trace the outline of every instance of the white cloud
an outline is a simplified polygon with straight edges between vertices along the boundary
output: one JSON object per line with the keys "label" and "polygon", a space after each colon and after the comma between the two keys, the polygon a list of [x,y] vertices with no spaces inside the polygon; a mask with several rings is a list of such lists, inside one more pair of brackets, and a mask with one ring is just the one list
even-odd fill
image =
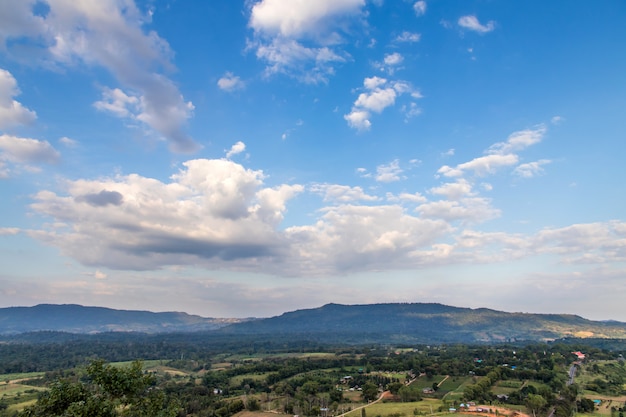
{"label": "white cloud", "polygon": [[254,30],[254,39],[249,42],[248,48],[255,49],[258,58],[267,62],[266,72],[270,74],[281,73],[296,77],[302,81],[310,83],[324,82],[334,71],[333,64],[344,61],[347,54],[337,47],[341,38],[341,31],[345,30],[346,22],[361,15],[365,0],[321,0],[313,2],[302,0],[262,0],[253,4],[248,25]]}
{"label": "white cloud", "polygon": [[457,200],[444,200],[425,203],[417,207],[417,211],[425,218],[439,219],[443,219],[448,222],[458,221],[464,224],[471,223],[480,223],[500,216],[501,211],[492,207],[489,199],[480,197],[470,197]]}
{"label": "white cloud", "polygon": [[551,161],[546,159],[542,159],[537,161],[521,164],[515,168],[514,173],[519,176],[525,178],[531,178],[541,174],[545,171],[542,166],[551,163]]}
{"label": "white cloud", "polygon": [[[367,91],[360,94],[355,101],[350,113],[344,116],[350,127],[360,130],[368,130],[371,126],[371,112],[380,113],[386,108],[395,104],[396,98],[400,95],[409,93],[412,97],[417,98],[421,97],[418,91],[414,90],[409,84],[403,81],[399,81],[389,82],[386,78],[375,77],[365,78],[363,83],[364,87]],[[410,105],[409,107],[403,107],[403,112],[409,117],[419,114],[419,109],[415,106]]]}
{"label": "white cloud", "polygon": [[495,21],[489,21],[486,25],[482,25],[479,21],[476,16],[472,15],[466,15],[468,16],[463,16],[458,19],[458,25],[463,28],[477,32],[482,34],[490,32],[495,29]]}
{"label": "white cloud", "polygon": [[382,112],[385,108],[395,104],[396,92],[393,88],[378,88],[370,92],[360,94],[354,104],[355,106],[369,111],[373,111],[378,113]]}
{"label": "white cloud", "polygon": [[19,232],[20,234],[20,229],[16,228],[12,228],[0,227],[0,236],[4,236],[17,235]]}
{"label": "white cloud", "polygon": [[401,168],[397,159],[386,165],[385,164],[377,166],[377,173],[375,177],[377,182],[385,182],[385,183],[398,181],[405,178],[401,175],[404,171]]}
{"label": "white cloud", "polygon": [[230,72],[226,72],[225,75],[218,80],[217,84],[220,89],[224,91],[231,92],[243,89],[245,87],[245,83],[237,76]]}
{"label": "white cloud", "polygon": [[328,202],[351,203],[359,201],[376,201],[380,199],[378,197],[366,194],[361,187],[355,187],[333,184],[315,184],[310,187],[310,191],[323,196],[323,200]]}
{"label": "white cloud", "polygon": [[402,63],[404,59],[402,55],[399,53],[395,52],[390,54],[386,54],[384,58],[384,63],[387,65],[393,66],[398,65]]}
{"label": "white cloud", "polygon": [[420,0],[415,3],[414,2],[413,8],[417,17],[421,16],[425,14],[426,13],[427,5],[425,1],[424,0]]}
{"label": "white cloud", "polygon": [[349,114],[343,116],[346,121],[347,121],[349,126],[358,130],[361,131],[369,130],[371,126],[370,118],[370,114],[368,111],[364,110],[353,109]]}
{"label": "white cloud", "polygon": [[270,188],[263,187],[263,172],[250,170],[228,160],[199,160],[185,161],[182,169],[167,183],[134,174],[107,179],[68,181],[65,196],[44,190],[36,194],[31,208],[39,213],[72,226],[67,228],[33,232],[32,235],[52,245],[59,246],[64,253],[87,265],[109,267],[115,269],[157,269],[166,265],[202,265],[213,268],[232,263],[258,267],[259,259],[275,256],[285,250],[285,242],[277,228],[286,210],[285,202],[304,189],[298,185],[282,185]]}
{"label": "white cloud", "polygon": [[230,159],[232,156],[236,155],[245,151],[246,147],[246,146],[243,142],[239,141],[238,142],[234,144],[231,148],[226,154],[226,158]]}
{"label": "white cloud", "polygon": [[249,24],[255,30],[270,34],[279,34],[286,37],[298,37],[303,35],[314,36],[322,35],[327,28],[328,21],[346,15],[357,13],[365,4],[365,0],[321,0],[313,2],[302,0],[261,0],[252,6]]}
{"label": "white cloud", "polygon": [[365,88],[369,90],[374,90],[380,87],[385,85],[387,83],[387,79],[375,76],[373,77],[365,78],[363,83]]}
{"label": "white cloud", "polygon": [[420,115],[422,112],[421,108],[417,105],[417,103],[412,102],[407,105],[403,105],[401,110],[405,115],[405,122],[407,122],[412,118]]}
{"label": "white cloud", "polygon": [[2,152],[0,155],[0,160],[7,161],[19,164],[33,164],[48,163],[50,164],[58,162],[60,155],[48,142],[29,138],[22,138],[4,134],[0,136],[0,149]]}
{"label": "white cloud", "polygon": [[[512,133],[505,142],[498,142],[488,148],[485,156],[478,157],[470,161],[460,164],[455,167],[451,167],[447,165],[442,166],[437,172],[447,177],[460,177],[468,171],[472,171],[474,175],[480,176],[484,176],[488,174],[493,174],[501,168],[516,165],[519,161],[518,155],[514,152],[523,150],[532,145],[540,142],[543,138],[546,132],[545,126],[541,125],[534,129],[528,129]],[[521,169],[518,174],[524,173],[528,174],[533,167],[532,164]]]}
{"label": "white cloud", "polygon": [[528,129],[512,133],[508,138],[506,142],[500,142],[493,145],[486,151],[491,154],[499,154],[501,155],[522,150],[541,141],[545,135],[547,130],[544,125],[540,125],[534,129]]}
{"label": "white cloud", "polygon": [[551,118],[551,123],[554,125],[558,125],[562,123],[565,119],[564,117],[560,116],[555,116]]}
{"label": "white cloud", "polygon": [[386,197],[388,201],[393,202],[404,202],[419,203],[423,203],[427,201],[427,198],[422,195],[422,194],[418,192],[414,193],[408,193],[404,192],[397,195],[391,193],[387,193]]}
{"label": "white cloud", "polygon": [[499,168],[516,165],[519,159],[517,155],[513,154],[499,155],[501,154],[493,154],[475,158],[468,162],[460,164],[455,168],[450,167],[446,165],[442,166],[437,172],[447,177],[460,177],[467,171],[473,171],[474,174],[478,176],[483,176],[495,173]]}
{"label": "white cloud", "polygon": [[266,74],[269,75],[280,73],[296,77],[301,81],[307,83],[314,84],[327,81],[328,76],[334,72],[332,64],[345,61],[344,57],[339,55],[331,49],[327,47],[305,47],[296,40],[279,38],[273,39],[271,43],[255,45],[257,49],[256,54],[257,58],[267,61]]}
{"label": "white cloud", "polygon": [[381,71],[387,72],[388,74],[393,75],[397,70],[403,68],[399,65],[401,65],[405,58],[398,52],[386,54],[385,55],[382,62],[376,62],[372,65],[376,68]]}
{"label": "white cloud", "polygon": [[[173,69],[171,62],[172,52],[167,43],[154,32],[145,33],[142,27],[151,17],[142,14],[132,0],[103,0],[96,2],[70,2],[63,0],[48,0],[49,12],[44,16],[35,16],[32,2],[24,2],[27,6],[15,8],[11,13],[17,20],[29,23],[21,30],[15,25],[3,32],[4,48],[12,47],[7,41],[11,39],[27,39],[38,48],[45,48],[46,59],[54,64],[69,67],[78,65],[101,66],[109,71],[124,86],[135,92],[131,96],[140,99],[142,112],[136,117],[170,142],[170,149],[176,152],[191,152],[200,148],[185,132],[186,121],[192,116],[193,105],[185,100],[175,84],[166,76],[153,70],[157,68]],[[127,117],[124,112],[116,113],[111,109],[118,116]],[[117,111],[123,110],[118,106]]]}
{"label": "white cloud", "polygon": [[77,147],[79,143],[75,140],[68,137],[62,137],[59,139],[59,143],[60,143],[66,147],[69,148],[73,148]]}
{"label": "white cloud", "polygon": [[405,31],[396,37],[396,42],[409,42],[407,43],[419,42],[422,36],[418,33],[416,33]]}
{"label": "white cloud", "polygon": [[126,118],[137,119],[138,115],[141,114],[141,100],[138,96],[128,95],[119,88],[112,89],[105,86],[102,90],[102,100],[93,103],[94,107],[99,110],[109,112],[120,118]]}
{"label": "white cloud", "polygon": [[438,195],[442,195],[451,200],[459,200],[460,198],[473,195],[472,189],[472,185],[466,180],[461,178],[457,182],[444,184],[438,187],[434,187],[429,190],[430,193]]}
{"label": "white cloud", "polygon": [[101,271],[97,270],[98,271],[95,271],[93,275],[95,279],[100,280],[106,279],[107,278],[107,274]]}
{"label": "white cloud", "polygon": [[561,228],[548,228],[541,231],[534,236],[532,240],[533,246],[537,253],[550,253],[559,255],[564,263],[587,264],[605,264],[609,262],[626,262],[626,223],[619,221],[611,221],[602,223],[575,224]]}
{"label": "white cloud", "polygon": [[20,94],[20,92],[17,86],[17,82],[10,72],[0,68],[0,129],[6,129],[13,126],[26,125],[33,123],[37,117],[35,112],[26,108],[20,103],[12,98]]}
{"label": "white cloud", "polygon": [[441,260],[432,254],[433,246],[437,244],[437,240],[449,232],[450,228],[445,221],[437,220],[423,219],[408,215],[398,206],[365,206],[344,205],[324,209],[322,218],[313,225],[286,228],[286,235],[292,243],[293,255],[298,262],[293,266],[305,272],[312,272],[319,274],[353,271],[374,270],[403,269],[410,265],[414,267],[423,263],[436,264]]}

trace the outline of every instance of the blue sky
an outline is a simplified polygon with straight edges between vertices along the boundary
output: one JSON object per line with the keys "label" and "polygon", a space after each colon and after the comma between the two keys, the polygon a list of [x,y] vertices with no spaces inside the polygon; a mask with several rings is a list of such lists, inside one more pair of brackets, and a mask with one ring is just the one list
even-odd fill
{"label": "blue sky", "polygon": [[626,75],[626,4],[621,1],[545,1],[261,0],[240,1],[27,0],[0,3],[0,306],[69,303],[158,311],[181,311],[213,317],[263,317],[328,303],[427,302],[525,312],[578,314],[588,318],[625,320],[626,276]]}

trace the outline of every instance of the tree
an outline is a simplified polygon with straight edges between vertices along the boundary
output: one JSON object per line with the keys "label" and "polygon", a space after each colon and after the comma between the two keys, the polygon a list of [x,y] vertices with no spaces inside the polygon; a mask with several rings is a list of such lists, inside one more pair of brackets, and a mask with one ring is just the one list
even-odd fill
{"label": "tree", "polygon": [[177,415],[178,409],[176,403],[168,402],[164,393],[155,387],[155,381],[153,376],[144,372],[141,363],[137,361],[126,367],[119,368],[107,365],[103,361],[98,360],[91,363],[87,368],[85,381],[59,380],[51,385],[50,390],[42,394],[36,404],[25,409],[21,415],[28,417],[116,417],[120,416],[129,417],[173,417]]}
{"label": "tree", "polygon": [[362,395],[364,400],[367,401],[372,401],[376,399],[378,395],[378,387],[372,383],[368,382],[363,385],[362,390]]}
{"label": "tree", "polygon": [[526,400],[526,405],[531,412],[536,417],[537,413],[538,413],[548,404],[546,400],[543,396],[536,394],[529,394]]}

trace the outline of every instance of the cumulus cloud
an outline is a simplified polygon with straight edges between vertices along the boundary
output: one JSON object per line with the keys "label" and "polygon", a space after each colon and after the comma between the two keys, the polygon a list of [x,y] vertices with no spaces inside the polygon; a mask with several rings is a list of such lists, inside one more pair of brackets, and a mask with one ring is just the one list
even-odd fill
{"label": "cumulus cloud", "polygon": [[355,101],[351,111],[349,114],[344,115],[344,119],[347,121],[349,126],[358,130],[368,130],[371,126],[370,120],[372,112],[376,113],[380,113],[386,108],[394,105],[397,97],[404,94],[409,94],[414,98],[420,98],[421,94],[407,83],[403,81],[399,81],[391,82],[384,78],[376,77],[365,78],[363,84],[366,91],[360,94]]}
{"label": "cumulus cloud", "polygon": [[0,138],[0,161],[29,167],[33,164],[39,164],[43,163],[52,164],[57,163],[60,158],[59,152],[52,147],[49,142],[28,138],[24,138],[3,134]]}
{"label": "cumulus cloud", "polygon": [[[143,15],[132,0],[104,0],[92,3],[70,2],[62,0],[47,0],[49,11],[45,16],[34,15],[34,1],[20,2],[21,6],[13,8],[10,13],[12,18],[25,23],[23,28],[11,23],[8,29],[0,29],[5,48],[11,48],[10,39],[29,40],[33,46],[44,48],[45,60],[59,66],[71,67],[81,64],[106,68],[122,85],[133,92],[124,95],[137,99],[139,103],[117,103],[103,98],[103,102],[109,104],[108,110],[120,117],[128,117],[131,113],[155,132],[169,141],[171,149],[176,152],[191,152],[199,149],[199,145],[185,133],[186,122],[193,114],[193,105],[184,99],[178,88],[170,78],[154,69],[173,70],[171,62],[172,53],[167,42],[154,32],[145,32],[142,26],[150,20],[149,15]],[[140,114],[130,112],[130,105],[141,108]],[[115,104],[126,104],[121,107]]]}
{"label": "cumulus cloud", "polygon": [[424,263],[435,264],[439,259],[431,255],[433,246],[437,244],[437,240],[450,231],[450,227],[445,221],[420,218],[406,214],[401,207],[392,205],[372,206],[341,205],[324,209],[322,218],[313,225],[291,227],[285,230],[287,236],[292,243],[293,253],[297,260],[297,267],[304,271],[313,271],[318,274],[364,270],[389,269],[391,264],[393,268],[401,269],[410,265],[414,267]]}
{"label": "cumulus cloud", "polygon": [[370,118],[370,114],[367,110],[354,109],[348,114],[343,117],[347,121],[349,126],[358,130],[361,131],[369,130],[371,126]]}
{"label": "cumulus cloud", "polygon": [[[429,195],[440,200],[431,200],[418,192],[387,193],[384,199],[366,192],[361,187],[326,183],[304,186],[296,184],[265,185],[266,177],[262,171],[248,169],[227,159],[189,160],[166,182],[133,174],[93,180],[66,181],[63,192],[41,191],[35,195],[32,210],[51,220],[42,229],[27,231],[30,235],[61,249],[63,253],[86,265],[98,268],[149,270],[181,265],[295,276],[411,268],[445,264],[490,263],[545,254],[557,255],[564,264],[595,264],[626,261],[626,223],[617,221],[545,229],[533,234],[490,233],[473,230],[468,226],[499,217],[501,213],[488,198],[480,196],[469,180],[463,178],[427,190]],[[310,223],[281,228],[290,200],[304,192],[320,195],[327,205],[318,209]],[[397,160],[377,167],[376,179],[394,181],[403,176]],[[0,236],[20,233],[18,229],[2,228]]]}
{"label": "cumulus cloud", "polygon": [[259,257],[271,257],[285,249],[285,243],[277,229],[286,211],[285,202],[303,190],[300,185],[283,185],[271,188],[263,187],[263,172],[250,170],[227,160],[192,160],[184,163],[182,169],[171,177],[171,182],[167,183],[134,174],[107,179],[68,181],[65,196],[45,190],[38,193],[32,206],[35,211],[73,227],[33,233],[38,238],[60,247],[64,253],[87,265],[108,267],[116,269],[153,269],[168,265],[192,264],[201,265],[215,265],[234,260],[256,264]]}
{"label": "cumulus cloud", "polygon": [[402,202],[419,203],[423,203],[427,201],[427,198],[418,192],[414,193],[408,193],[404,192],[397,195],[391,193],[387,193],[386,197],[388,201],[393,202]]}
{"label": "cumulus cloud", "polygon": [[402,55],[396,52],[393,53],[385,55],[384,59],[384,63],[387,65],[392,66],[398,65],[402,63],[404,59]]}
{"label": "cumulus cloud", "polygon": [[493,31],[495,28],[495,21],[490,21],[485,25],[481,24],[476,16],[472,15],[466,15],[468,16],[463,16],[458,19],[458,25],[463,28],[483,34]]}
{"label": "cumulus cloud", "polygon": [[245,83],[239,78],[241,77],[236,76],[231,72],[226,72],[225,75],[218,80],[217,84],[220,89],[224,91],[231,92],[245,88]]}
{"label": "cumulus cloud", "polygon": [[314,184],[310,187],[310,191],[323,196],[323,200],[326,202],[351,203],[359,201],[376,201],[380,199],[378,197],[366,194],[361,187],[356,186],[356,187],[334,184]]}
{"label": "cumulus cloud", "polygon": [[246,147],[245,143],[241,141],[236,142],[226,154],[226,158],[230,159],[233,156],[241,153],[245,151]]}
{"label": "cumulus cloud", "polygon": [[90,193],[80,196],[76,197],[77,201],[81,202],[82,201],[86,202],[92,206],[97,207],[111,205],[120,206],[123,202],[123,195],[116,191],[101,190],[100,192],[96,193]]}
{"label": "cumulus cloud", "polygon": [[266,71],[268,74],[283,73],[297,78],[305,82],[314,83],[326,81],[334,70],[334,64],[345,61],[347,53],[338,48],[346,24],[361,15],[365,0],[322,0],[311,2],[304,0],[261,0],[252,5],[248,25],[255,33],[247,48],[256,50],[256,56],[267,63]]}
{"label": "cumulus cloud", "polygon": [[492,206],[489,199],[481,197],[469,197],[458,200],[444,200],[428,202],[418,206],[416,210],[425,218],[439,219],[443,219],[449,222],[459,221],[463,224],[483,222],[500,216],[501,212]]}
{"label": "cumulus cloud", "polygon": [[535,235],[532,239],[533,248],[538,253],[549,253],[559,255],[564,263],[579,264],[604,264],[610,262],[626,262],[626,222],[617,221],[577,224],[559,228],[546,228]]}
{"label": "cumulus cloud", "polygon": [[6,129],[10,127],[21,125],[27,125],[33,123],[36,119],[36,113],[26,108],[20,103],[12,98],[20,94],[20,90],[18,89],[17,82],[10,72],[0,68],[0,129]]}
{"label": "cumulus cloud", "polygon": [[470,196],[473,194],[472,190],[472,186],[467,180],[463,179],[459,179],[458,181],[451,183],[446,183],[440,186],[431,188],[429,192],[436,195],[441,195],[445,196],[448,200],[459,200],[461,197]]}

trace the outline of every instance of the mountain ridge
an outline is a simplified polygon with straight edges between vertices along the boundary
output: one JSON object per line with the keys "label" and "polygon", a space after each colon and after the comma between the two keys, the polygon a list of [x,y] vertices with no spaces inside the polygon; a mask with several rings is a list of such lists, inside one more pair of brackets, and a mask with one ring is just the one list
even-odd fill
{"label": "mountain ridge", "polygon": [[615,321],[593,321],[574,314],[549,314],[512,312],[504,312],[487,308],[471,308],[450,306],[438,303],[384,303],[351,305],[330,303],[320,307],[290,311],[274,317],[241,319],[233,318],[209,318],[178,312],[154,312],[138,310],[118,310],[105,307],[93,307],[74,304],[42,304],[31,307],[14,307],[0,308],[0,334],[15,334],[40,331],[58,331],[81,334],[111,332],[174,333],[207,332],[224,335],[291,335],[304,338],[337,341],[348,340],[357,343],[382,342],[405,343],[454,343],[527,341],[546,341],[569,337],[626,339],[626,323]]}
{"label": "mountain ridge", "polygon": [[60,331],[72,333],[95,333],[116,331],[121,332],[133,332],[156,333],[203,331],[211,330],[247,319],[221,318],[207,318],[180,312],[152,312],[144,310],[122,310],[105,307],[85,306],[77,304],[39,304],[31,307],[12,307],[0,308],[0,334],[12,334],[36,331]]}

